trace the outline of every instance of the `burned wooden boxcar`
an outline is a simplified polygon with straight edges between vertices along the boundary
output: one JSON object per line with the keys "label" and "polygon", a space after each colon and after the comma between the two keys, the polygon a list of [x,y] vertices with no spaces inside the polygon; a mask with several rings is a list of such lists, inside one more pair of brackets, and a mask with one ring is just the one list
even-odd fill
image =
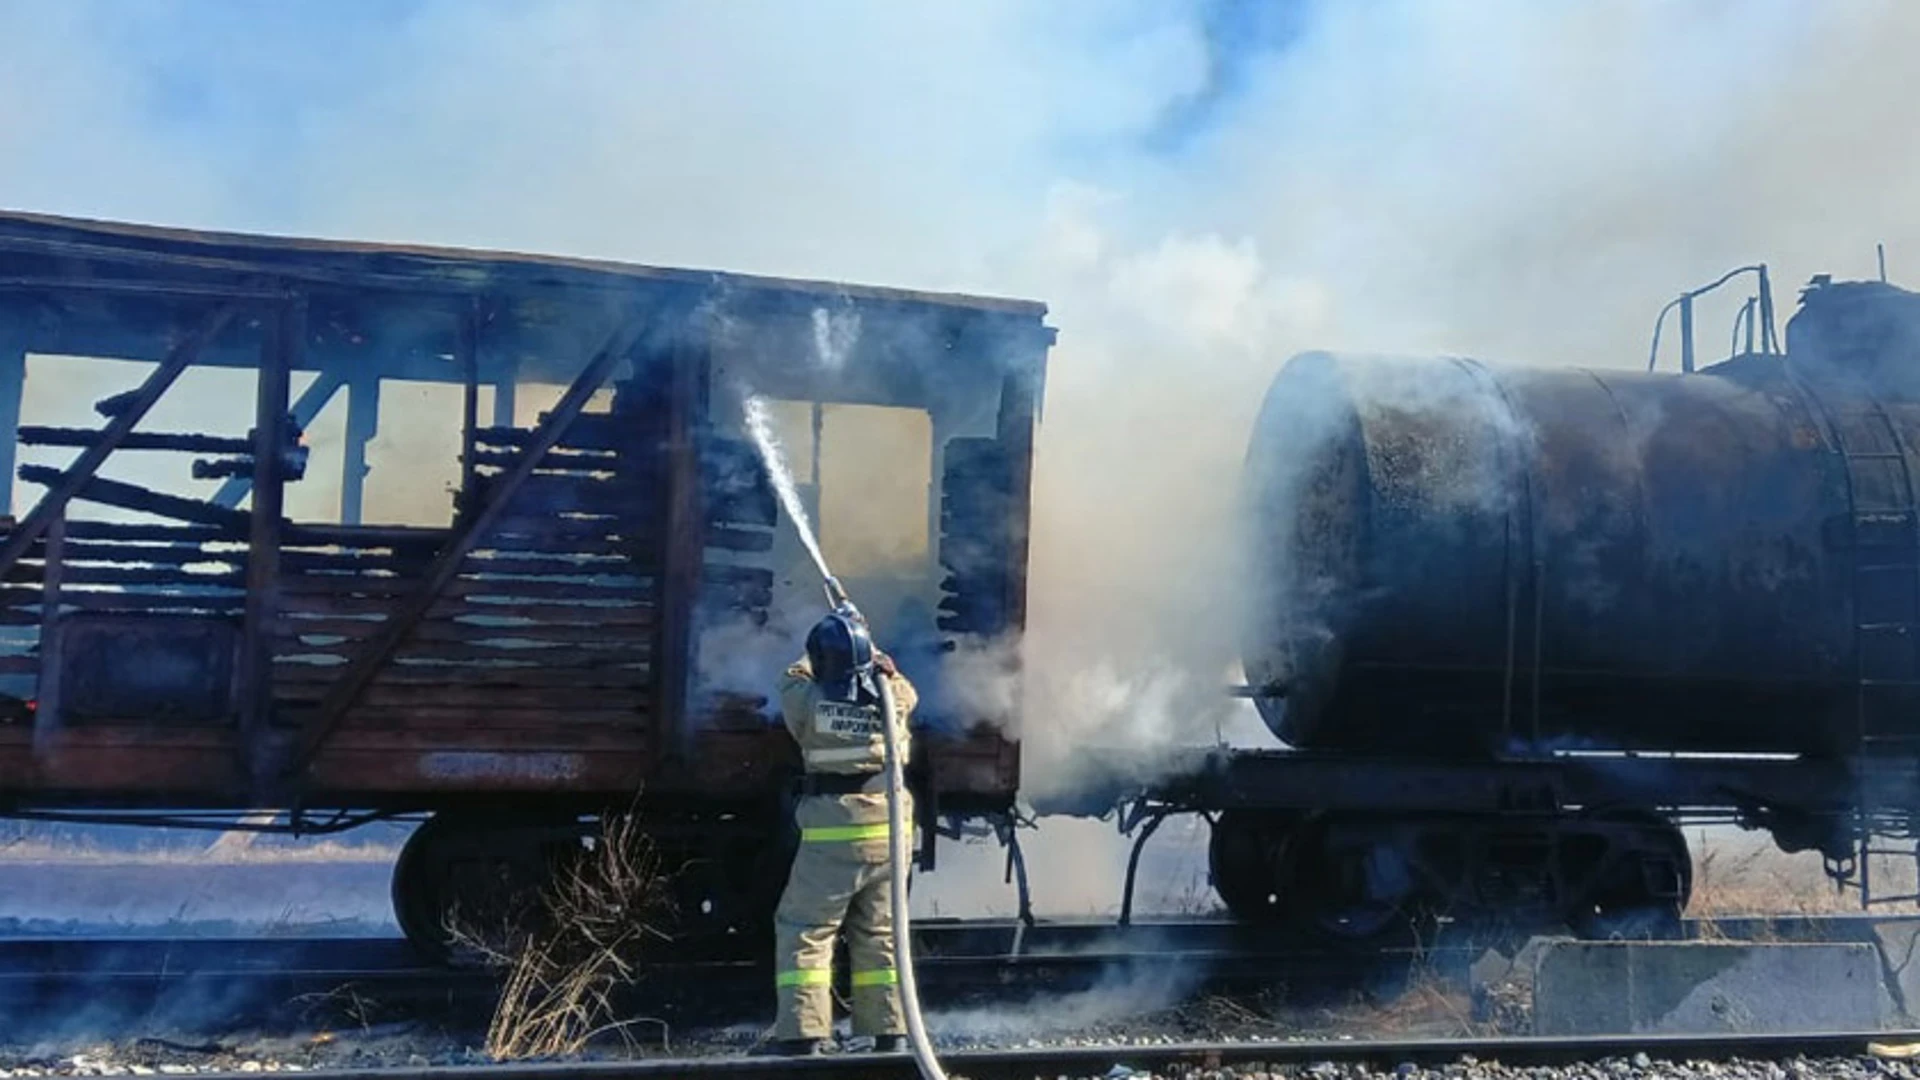
{"label": "burned wooden boxcar", "polygon": [[229,821],[234,810],[281,811],[277,825],[321,830],[398,814],[428,814],[396,868],[395,906],[408,933],[432,943],[455,892],[471,900],[520,885],[597,810],[637,800],[680,874],[681,913],[714,930],[764,921],[785,875],[781,799],[798,760],[767,696],[821,606],[820,581],[797,545],[743,429],[743,401],[762,400],[837,571],[924,693],[930,730],[915,763],[929,824],[971,817],[1007,824],[1019,771],[1007,690],[1024,611],[1029,463],[1050,340],[1041,304],[521,255],[203,233],[0,213],[0,475],[17,482],[0,550],[0,811],[16,815],[175,823]]}

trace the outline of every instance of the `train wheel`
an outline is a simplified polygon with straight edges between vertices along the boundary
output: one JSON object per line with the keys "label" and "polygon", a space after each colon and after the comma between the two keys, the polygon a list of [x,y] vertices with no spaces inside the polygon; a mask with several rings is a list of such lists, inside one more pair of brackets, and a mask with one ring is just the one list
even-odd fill
{"label": "train wheel", "polygon": [[395,917],[407,939],[433,963],[464,965],[478,962],[476,951],[461,945],[461,937],[479,937],[484,948],[503,949],[514,936],[537,928],[538,898],[560,861],[580,850],[579,837],[571,828],[574,818],[548,820],[446,811],[435,813],[408,839],[396,863],[391,883]]}
{"label": "train wheel", "polygon": [[1292,818],[1274,814],[1224,811],[1212,826],[1209,848],[1209,873],[1212,885],[1232,916],[1249,923],[1274,923],[1286,915],[1277,855],[1294,823]]}
{"label": "train wheel", "polygon": [[701,958],[763,956],[772,945],[773,916],[786,882],[799,834],[754,814],[689,815],[681,817],[658,816],[651,821],[649,830],[665,872],[671,876],[671,930],[675,954]]}
{"label": "train wheel", "polygon": [[1679,936],[1682,916],[1689,901],[1692,884],[1691,858],[1682,831],[1668,820],[1650,813],[1611,813],[1587,818],[1590,830],[1569,860],[1568,875],[1574,895],[1567,922],[1579,937],[1600,940],[1668,939]]}
{"label": "train wheel", "polygon": [[1432,928],[1408,857],[1389,835],[1371,835],[1364,829],[1342,837],[1337,820],[1316,817],[1292,831],[1280,856],[1280,877],[1285,886],[1281,898],[1293,924],[1322,941],[1373,947],[1414,942]]}

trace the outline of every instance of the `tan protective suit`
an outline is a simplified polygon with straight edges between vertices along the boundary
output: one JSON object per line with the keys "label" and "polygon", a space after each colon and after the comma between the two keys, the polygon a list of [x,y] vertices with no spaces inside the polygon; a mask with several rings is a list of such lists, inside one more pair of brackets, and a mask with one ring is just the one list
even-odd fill
{"label": "tan protective suit", "polygon": [[[775,917],[778,1013],[776,1039],[828,1039],[832,1023],[831,977],[835,938],[844,921],[848,932],[853,1034],[879,1036],[905,1033],[898,988],[889,889],[889,839],[884,744],[878,706],[856,707],[823,701],[805,657],[788,669],[780,685],[783,719],[801,749],[806,774],[849,785],[866,776],[857,793],[803,795],[795,811],[801,840]],[[909,722],[918,697],[910,682],[897,674],[889,676],[902,759],[910,753]],[[911,798],[904,790],[902,808],[911,822]]]}

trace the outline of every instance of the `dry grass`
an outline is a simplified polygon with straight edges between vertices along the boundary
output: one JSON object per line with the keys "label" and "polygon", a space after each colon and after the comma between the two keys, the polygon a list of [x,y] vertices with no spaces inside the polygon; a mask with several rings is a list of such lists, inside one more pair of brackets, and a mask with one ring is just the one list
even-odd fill
{"label": "dry grass", "polygon": [[665,936],[656,927],[668,907],[667,880],[650,839],[632,814],[607,816],[603,831],[579,856],[562,862],[549,886],[540,896],[528,930],[486,932],[465,924],[456,914],[448,926],[457,943],[503,974],[504,982],[483,1046],[495,1061],[576,1055],[601,1035],[617,1034],[631,1045],[633,1027],[658,1021],[616,1018],[615,994],[640,978],[644,946]]}
{"label": "dry grass", "polygon": [[[1820,915],[1858,914],[1861,910],[1858,891],[1840,889],[1824,874],[1819,856],[1808,853],[1789,855],[1771,849],[1725,850],[1704,842],[1696,845],[1694,888],[1688,914],[1699,916]],[[1875,856],[1871,867],[1877,896],[1914,892],[1916,867],[1911,856]],[[1911,904],[1874,905],[1875,912],[1890,913],[1915,910]]]}

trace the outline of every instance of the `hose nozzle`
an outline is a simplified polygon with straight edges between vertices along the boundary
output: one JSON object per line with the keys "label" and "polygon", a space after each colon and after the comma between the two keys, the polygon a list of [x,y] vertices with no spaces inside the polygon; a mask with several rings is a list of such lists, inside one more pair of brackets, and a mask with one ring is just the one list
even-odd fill
{"label": "hose nozzle", "polygon": [[844,616],[863,626],[867,625],[866,620],[836,577],[826,577],[825,582],[825,590],[831,610],[837,614]]}

